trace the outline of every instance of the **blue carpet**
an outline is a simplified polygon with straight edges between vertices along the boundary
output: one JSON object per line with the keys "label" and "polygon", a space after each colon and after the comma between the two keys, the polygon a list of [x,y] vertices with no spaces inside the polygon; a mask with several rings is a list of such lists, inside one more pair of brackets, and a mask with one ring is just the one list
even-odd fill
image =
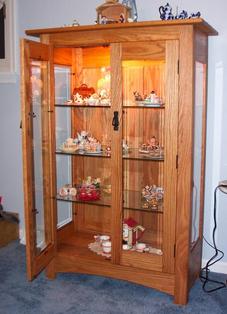
{"label": "blue carpet", "polygon": [[[25,251],[25,247],[16,241],[0,249],[0,314],[25,314],[29,313],[40,314],[86,313],[111,314],[158,314],[186,313],[201,314],[216,314],[227,313],[227,288],[220,290],[211,294],[207,294],[203,292],[201,282],[198,280],[190,292],[189,303],[185,306],[180,306],[173,304],[173,298],[170,296],[152,289],[118,280],[115,280],[103,277],[72,274],[58,274],[56,279],[52,281],[48,280],[43,273],[36,279],[32,282],[28,282],[26,278]],[[219,280],[225,280],[226,275],[216,274],[211,274]]]}

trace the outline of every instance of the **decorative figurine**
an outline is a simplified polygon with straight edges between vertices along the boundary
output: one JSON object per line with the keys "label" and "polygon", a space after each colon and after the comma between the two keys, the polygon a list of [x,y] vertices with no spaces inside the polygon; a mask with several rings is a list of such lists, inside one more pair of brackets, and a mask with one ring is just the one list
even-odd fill
{"label": "decorative figurine", "polygon": [[85,84],[83,84],[78,87],[75,87],[73,91],[73,98],[75,103],[82,104],[84,103],[84,99],[88,98],[89,97],[93,94],[95,93],[95,89],[93,87],[89,87]]}
{"label": "decorative figurine", "polygon": [[188,18],[188,14],[187,11],[183,10],[182,10],[178,16],[178,13],[175,17],[175,19],[184,19]]}
{"label": "decorative figurine", "polygon": [[99,200],[101,195],[100,185],[101,181],[100,178],[98,178],[92,179],[91,176],[89,176],[82,182],[81,186],[78,189],[77,197],[79,200],[86,201],[92,201]]}
{"label": "decorative figurine", "polygon": [[170,20],[177,19],[198,18],[202,15],[201,14],[199,11],[196,13],[191,13],[189,16],[187,12],[188,11],[182,10],[179,15],[178,12],[174,16],[172,12],[172,7],[171,7],[168,2],[165,6],[160,6],[159,9],[160,16],[161,20]]}
{"label": "decorative figurine", "polygon": [[120,3],[119,2],[118,0],[106,0],[104,4],[101,5],[96,8],[97,14],[97,23],[100,24],[120,23],[123,23],[127,21],[131,16],[131,7],[128,6]]}
{"label": "decorative figurine", "polygon": [[76,196],[77,192],[77,189],[71,185],[69,184],[65,184],[64,186],[59,189],[59,195],[63,197],[68,196]]}
{"label": "decorative figurine", "polygon": [[149,154],[150,157],[157,158],[163,158],[164,154],[164,148],[161,146],[160,146],[158,141],[155,136],[152,136],[147,142],[141,145],[139,149],[139,152],[143,154]]}
{"label": "decorative figurine", "polygon": [[73,153],[78,149],[78,145],[75,143],[73,138],[67,138],[65,142],[60,146],[60,150],[63,152],[68,153]]}
{"label": "decorative figurine", "polygon": [[123,220],[123,240],[125,245],[126,243],[129,247],[130,248],[137,243],[137,242],[142,236],[145,230],[145,228],[137,223],[133,218],[127,218]]}
{"label": "decorative figurine", "polygon": [[144,105],[144,106],[148,105],[153,106],[159,106],[163,105],[163,102],[161,98],[157,95],[156,95],[155,91],[151,91],[151,93],[147,96],[148,95],[141,96],[141,94],[137,91],[135,91],[133,92],[135,100],[139,105]]}
{"label": "decorative figurine", "polygon": [[189,17],[190,18],[200,18],[201,14],[199,11],[196,13],[191,13]]}
{"label": "decorative figurine", "polygon": [[160,18],[163,20],[172,20],[174,19],[174,15],[172,13],[172,8],[169,4],[168,2],[165,6],[160,6],[159,8]]}
{"label": "decorative figurine", "polygon": [[142,198],[145,199],[146,202],[143,203],[142,206],[144,209],[150,208],[154,210],[157,210],[160,203],[161,202],[162,202],[164,194],[164,191],[162,187],[158,187],[155,185],[148,186],[147,184],[142,190]]}
{"label": "decorative figurine", "polygon": [[135,100],[136,101],[142,101],[143,99],[139,92],[138,91],[134,91],[136,92],[133,92]]}

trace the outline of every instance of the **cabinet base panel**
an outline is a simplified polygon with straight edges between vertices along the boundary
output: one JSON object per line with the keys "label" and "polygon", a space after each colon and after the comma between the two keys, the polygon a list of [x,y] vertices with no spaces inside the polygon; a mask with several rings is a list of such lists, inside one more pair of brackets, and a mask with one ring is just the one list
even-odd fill
{"label": "cabinet base panel", "polygon": [[110,277],[116,279],[126,280],[127,281],[143,285],[148,287],[153,288],[171,295],[174,295],[174,275],[148,271],[141,269],[128,267],[126,266],[112,264],[111,262],[100,262],[87,260],[80,258],[68,257],[70,256],[65,257],[57,254],[53,261],[54,266],[53,268],[55,273],[67,272],[71,272]]}

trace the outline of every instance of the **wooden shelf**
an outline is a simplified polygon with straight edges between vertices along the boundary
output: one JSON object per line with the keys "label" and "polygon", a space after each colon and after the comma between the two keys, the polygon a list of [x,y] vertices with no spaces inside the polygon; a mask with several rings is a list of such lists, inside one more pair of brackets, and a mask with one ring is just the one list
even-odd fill
{"label": "wooden shelf", "polygon": [[69,236],[59,240],[57,247],[58,254],[63,255],[69,256],[73,256],[74,258],[83,259],[94,261],[100,261],[104,262],[109,263],[111,259],[97,254],[93,252],[88,248],[88,244],[94,242],[94,233],[79,232],[75,232],[77,233],[74,233]]}

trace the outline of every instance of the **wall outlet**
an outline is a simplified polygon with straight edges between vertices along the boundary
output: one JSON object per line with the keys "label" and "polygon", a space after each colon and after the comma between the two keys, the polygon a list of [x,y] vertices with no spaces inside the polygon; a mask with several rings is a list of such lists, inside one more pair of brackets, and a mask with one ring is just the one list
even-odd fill
{"label": "wall outlet", "polygon": [[223,180],[225,181],[220,181],[219,184],[219,188],[223,193],[227,194],[227,180]]}

